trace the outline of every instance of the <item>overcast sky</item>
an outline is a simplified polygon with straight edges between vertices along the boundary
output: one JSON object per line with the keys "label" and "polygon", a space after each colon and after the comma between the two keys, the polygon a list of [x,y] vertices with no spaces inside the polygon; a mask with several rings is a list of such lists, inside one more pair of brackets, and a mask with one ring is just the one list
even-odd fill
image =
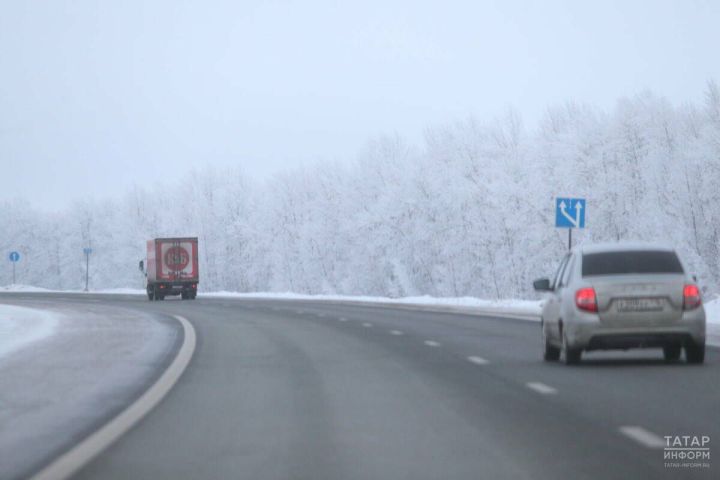
{"label": "overcast sky", "polygon": [[521,112],[527,125],[532,128],[548,105],[573,99],[611,109],[617,99],[648,88],[676,103],[701,100],[707,79],[720,79],[720,2],[707,0],[663,1],[409,1],[369,0],[354,2],[287,1],[160,1],[0,0],[0,199],[26,197],[39,207],[61,208],[80,196],[119,195],[131,185],[180,178],[193,167],[239,165],[252,177],[263,178],[279,170],[320,159],[350,161],[371,137],[396,132],[415,144],[421,142],[423,128],[472,116],[490,120],[511,105]]}

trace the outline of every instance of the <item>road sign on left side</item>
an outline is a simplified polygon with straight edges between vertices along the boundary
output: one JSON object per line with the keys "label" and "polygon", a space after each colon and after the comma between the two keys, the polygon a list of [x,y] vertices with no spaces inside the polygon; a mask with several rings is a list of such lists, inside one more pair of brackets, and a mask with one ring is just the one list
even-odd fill
{"label": "road sign on left side", "polygon": [[85,255],[88,255],[92,253],[92,248],[84,248],[83,251]]}
{"label": "road sign on left side", "polygon": [[9,253],[9,259],[11,262],[15,262],[19,261],[20,257],[20,254],[16,251],[14,251]]}

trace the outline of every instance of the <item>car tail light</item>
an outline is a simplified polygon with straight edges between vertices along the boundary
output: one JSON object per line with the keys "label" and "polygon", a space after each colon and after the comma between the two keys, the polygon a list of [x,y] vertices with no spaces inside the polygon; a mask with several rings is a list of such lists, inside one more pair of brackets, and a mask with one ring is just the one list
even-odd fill
{"label": "car tail light", "polygon": [[696,308],[701,305],[701,298],[700,291],[697,285],[692,284],[688,284],[684,286],[683,293],[683,310],[691,310]]}
{"label": "car tail light", "polygon": [[575,299],[576,305],[578,309],[590,312],[597,312],[598,310],[597,301],[595,291],[593,288],[583,288],[576,291],[575,295]]}

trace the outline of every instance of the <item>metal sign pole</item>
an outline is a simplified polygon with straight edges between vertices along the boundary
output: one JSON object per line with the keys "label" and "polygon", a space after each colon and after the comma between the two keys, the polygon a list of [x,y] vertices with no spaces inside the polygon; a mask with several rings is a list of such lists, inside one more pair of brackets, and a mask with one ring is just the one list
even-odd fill
{"label": "metal sign pole", "polygon": [[16,272],[15,263],[17,262],[12,262],[13,270],[13,285],[17,284],[16,283]]}
{"label": "metal sign pole", "polygon": [[568,250],[571,250],[572,248],[572,228],[568,228]]}

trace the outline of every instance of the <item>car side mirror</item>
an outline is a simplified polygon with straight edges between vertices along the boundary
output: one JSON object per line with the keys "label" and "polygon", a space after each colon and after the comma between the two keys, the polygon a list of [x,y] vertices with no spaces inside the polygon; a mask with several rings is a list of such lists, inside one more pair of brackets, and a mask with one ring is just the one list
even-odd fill
{"label": "car side mirror", "polygon": [[533,284],[535,291],[552,291],[552,289],[550,285],[550,280],[547,278],[541,278],[534,281]]}
{"label": "car side mirror", "polygon": [[139,262],[139,270],[144,273],[144,262],[145,261],[141,260]]}

